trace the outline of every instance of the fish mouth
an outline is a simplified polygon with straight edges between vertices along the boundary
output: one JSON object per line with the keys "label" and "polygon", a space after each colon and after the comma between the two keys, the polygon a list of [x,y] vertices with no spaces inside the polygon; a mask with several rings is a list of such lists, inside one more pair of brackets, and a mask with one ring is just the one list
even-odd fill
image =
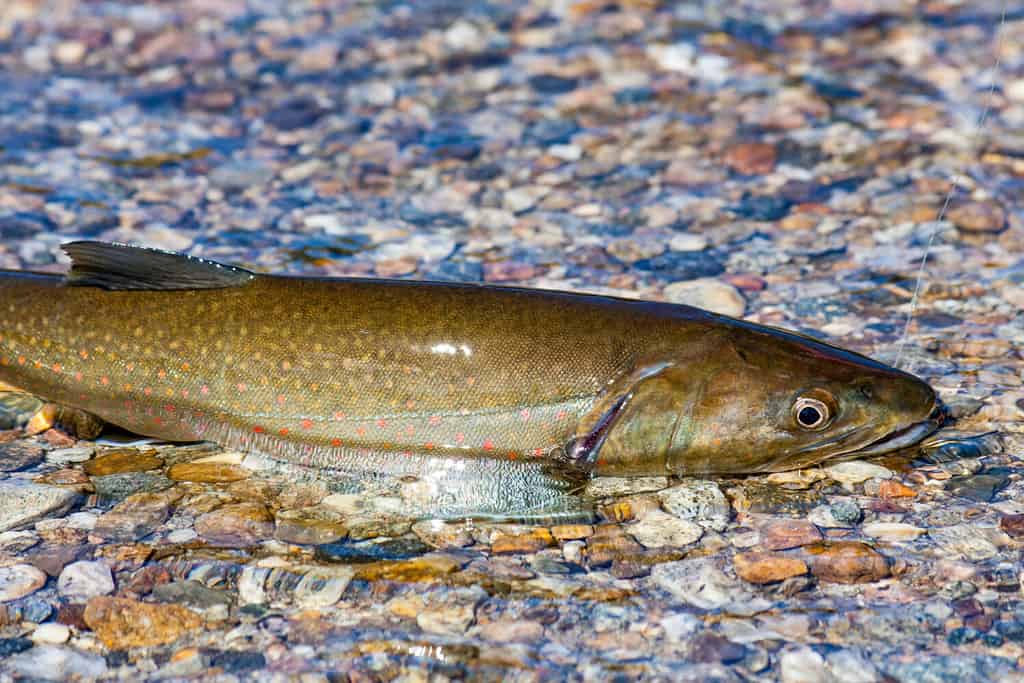
{"label": "fish mouth", "polygon": [[945,409],[941,403],[936,402],[935,406],[929,416],[924,420],[912,424],[886,435],[880,439],[849,452],[859,457],[867,457],[895,451],[914,445],[941,427],[945,420]]}

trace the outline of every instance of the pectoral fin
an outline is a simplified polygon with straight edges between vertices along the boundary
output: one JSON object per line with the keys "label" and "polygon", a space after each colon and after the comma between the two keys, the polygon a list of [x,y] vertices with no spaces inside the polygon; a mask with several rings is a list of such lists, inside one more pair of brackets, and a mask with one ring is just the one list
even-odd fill
{"label": "pectoral fin", "polygon": [[686,395],[684,390],[686,379],[681,369],[666,363],[647,365],[612,384],[581,422],[575,438],[567,450],[570,460],[581,464],[588,463],[595,474],[610,475],[627,475],[657,471],[663,468],[667,471],[667,454],[679,416],[685,407]]}

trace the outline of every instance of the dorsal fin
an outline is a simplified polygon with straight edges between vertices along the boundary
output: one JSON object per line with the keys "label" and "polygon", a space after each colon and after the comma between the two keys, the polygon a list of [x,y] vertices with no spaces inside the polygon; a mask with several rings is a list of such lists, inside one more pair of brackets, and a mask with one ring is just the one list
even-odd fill
{"label": "dorsal fin", "polygon": [[225,288],[243,285],[255,277],[254,272],[204,259],[152,248],[140,247],[125,244],[90,241],[74,241],[61,246],[73,262],[66,278],[67,284],[73,286],[92,286],[112,290],[180,290]]}

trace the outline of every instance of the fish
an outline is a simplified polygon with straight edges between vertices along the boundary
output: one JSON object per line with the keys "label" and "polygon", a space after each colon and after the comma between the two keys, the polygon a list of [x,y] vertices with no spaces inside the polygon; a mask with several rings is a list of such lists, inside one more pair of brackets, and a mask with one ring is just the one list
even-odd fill
{"label": "fish", "polygon": [[582,480],[594,477],[743,475],[791,470],[840,459],[872,456],[911,446],[936,430],[943,421],[942,405],[927,382],[891,366],[804,335],[677,304],[560,291],[466,283],[270,275],[183,254],[124,244],[78,241],[62,245],[72,264],[66,275],[0,270],[0,382],[91,415],[134,433],[168,441],[207,441],[311,470],[351,477],[391,476],[430,482],[428,499],[473,496],[473,501],[450,504],[455,515],[474,505],[494,510],[531,507],[539,497],[555,506]]}

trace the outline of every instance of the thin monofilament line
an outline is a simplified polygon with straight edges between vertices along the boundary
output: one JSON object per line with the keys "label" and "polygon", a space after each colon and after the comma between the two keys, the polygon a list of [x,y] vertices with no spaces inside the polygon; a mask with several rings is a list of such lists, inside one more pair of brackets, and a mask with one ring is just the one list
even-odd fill
{"label": "thin monofilament line", "polygon": [[[909,335],[910,328],[919,299],[927,260],[936,235],[957,188],[956,178],[947,192],[943,203],[930,231],[928,239],[919,266],[914,290],[910,302],[910,309],[907,315],[894,363],[895,367],[900,368],[902,358]],[[980,133],[991,110],[991,103],[994,96],[999,69],[1001,65],[1001,31],[1006,22],[1006,1],[1001,6],[1000,22],[996,30],[995,51],[995,59],[990,80],[987,99],[981,113],[967,137],[972,140]]]}

